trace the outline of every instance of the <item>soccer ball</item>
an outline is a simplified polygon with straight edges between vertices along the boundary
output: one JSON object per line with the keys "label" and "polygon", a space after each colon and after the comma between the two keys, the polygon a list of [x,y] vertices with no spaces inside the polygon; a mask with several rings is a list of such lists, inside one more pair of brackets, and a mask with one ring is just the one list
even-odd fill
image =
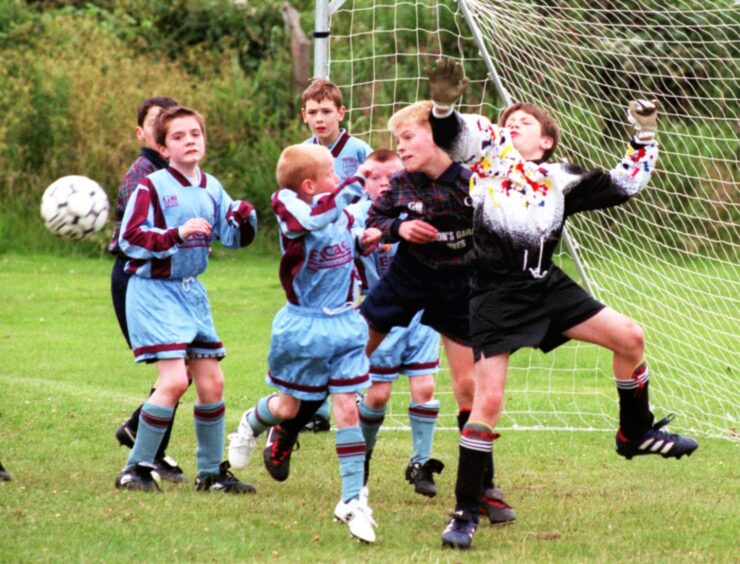
{"label": "soccer ball", "polygon": [[46,226],[55,235],[74,240],[78,240],[102,229],[106,222],[109,208],[109,203],[106,193],[99,184],[87,177],[75,175],[71,175],[60,178],[51,184],[43,194],[40,212]]}

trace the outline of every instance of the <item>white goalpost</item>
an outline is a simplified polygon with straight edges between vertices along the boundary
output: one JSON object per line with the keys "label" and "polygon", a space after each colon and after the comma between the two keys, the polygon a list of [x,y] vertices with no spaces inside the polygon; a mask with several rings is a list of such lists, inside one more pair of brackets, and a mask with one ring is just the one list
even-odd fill
{"label": "white goalpost", "polygon": [[[581,214],[568,220],[568,236],[555,261],[605,303],[636,320],[647,332],[647,356],[651,369],[651,400],[657,417],[676,412],[675,429],[738,441],[740,353],[739,178],[740,86],[740,6],[732,0],[687,0],[679,4],[665,0],[587,2],[583,1],[413,0],[392,2],[377,0],[318,0],[316,15],[314,75],[330,77],[342,90],[348,111],[344,126],[376,148],[394,146],[385,124],[394,110],[429,96],[423,69],[441,55],[461,60],[471,84],[458,109],[495,118],[510,101],[528,101],[548,108],[562,127],[562,141],[555,156],[588,167],[612,168],[621,156],[629,138],[624,111],[630,99],[654,96],[660,100],[658,171],[645,192],[633,201],[615,209]],[[501,429],[616,430],[617,396],[611,374],[611,355],[588,344],[569,344],[547,355],[524,349],[513,356]],[[440,427],[455,428],[455,405],[444,370],[438,379],[441,403]],[[392,427],[405,427],[408,395],[395,392],[387,418]]]}

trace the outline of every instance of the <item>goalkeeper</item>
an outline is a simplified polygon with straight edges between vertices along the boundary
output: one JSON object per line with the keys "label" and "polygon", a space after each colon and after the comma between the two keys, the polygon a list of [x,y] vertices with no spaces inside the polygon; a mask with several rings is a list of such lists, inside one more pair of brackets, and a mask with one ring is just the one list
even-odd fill
{"label": "goalkeeper", "polygon": [[644,357],[644,332],[635,322],[592,298],[551,261],[567,217],[576,213],[620,205],[639,193],[647,184],[655,168],[659,148],[655,142],[657,101],[630,102],[628,116],[636,132],[623,159],[612,171],[587,170],[568,164],[547,162],[558,144],[559,128],[548,112],[532,104],[518,103],[506,108],[496,126],[480,115],[461,115],[451,108],[466,86],[459,63],[442,59],[428,73],[434,106],[429,117],[436,142],[471,170],[470,192],[474,208],[474,259],[471,283],[470,316],[475,362],[475,389],[472,412],[460,439],[455,511],[442,536],[443,546],[468,548],[475,533],[484,466],[497,434],[493,430],[502,412],[509,356],[521,347],[536,347],[547,353],[571,339],[594,343],[613,351],[613,368],[619,400],[619,427],[616,434],[616,453],[627,458],[648,454],[679,458],[692,453],[698,446],[696,440],[663,431],[670,417],[655,423],[648,401],[648,366]]}

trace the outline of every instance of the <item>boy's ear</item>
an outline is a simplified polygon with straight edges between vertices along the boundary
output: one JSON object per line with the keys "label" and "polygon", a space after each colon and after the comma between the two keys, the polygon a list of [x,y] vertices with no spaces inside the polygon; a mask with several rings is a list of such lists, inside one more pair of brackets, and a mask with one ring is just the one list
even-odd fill
{"label": "boy's ear", "polygon": [[164,159],[169,160],[170,157],[169,152],[166,146],[157,144],[157,150]]}
{"label": "boy's ear", "polygon": [[540,148],[544,151],[546,151],[552,148],[554,144],[554,141],[552,137],[546,136],[541,138],[540,143]]}
{"label": "boy's ear", "polygon": [[301,115],[303,122],[303,123],[307,124],[308,122],[308,121],[305,109],[304,107],[301,107]]}
{"label": "boy's ear", "polygon": [[144,131],[142,127],[138,126],[135,129],[137,140],[142,143],[144,143],[145,139],[144,138]]}
{"label": "boy's ear", "polygon": [[340,122],[344,119],[346,112],[346,107],[343,105],[338,108],[338,118]]}
{"label": "boy's ear", "polygon": [[309,178],[307,178],[300,182],[299,187],[302,193],[312,196],[315,192],[315,188],[313,180]]}

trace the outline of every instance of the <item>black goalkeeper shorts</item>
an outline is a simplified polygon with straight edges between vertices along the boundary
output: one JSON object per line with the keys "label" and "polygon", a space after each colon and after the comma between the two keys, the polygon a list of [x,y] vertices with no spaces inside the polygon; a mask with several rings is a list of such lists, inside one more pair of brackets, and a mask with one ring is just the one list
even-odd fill
{"label": "black goalkeeper shorts", "polygon": [[467,346],[471,346],[469,315],[469,267],[453,267],[433,269],[406,255],[396,254],[388,271],[372,289],[360,306],[360,310],[370,326],[375,330],[386,333],[396,326],[407,326],[419,310],[424,310],[421,321],[452,341]]}
{"label": "black goalkeeper shorts", "polygon": [[483,356],[490,357],[507,352],[513,352],[522,347],[538,348],[545,352],[549,352],[569,340],[562,333],[595,315],[605,307],[586,292],[556,266],[552,265],[545,277],[538,279],[518,275],[482,281],[480,276],[473,276],[470,304],[471,334],[476,362]]}

